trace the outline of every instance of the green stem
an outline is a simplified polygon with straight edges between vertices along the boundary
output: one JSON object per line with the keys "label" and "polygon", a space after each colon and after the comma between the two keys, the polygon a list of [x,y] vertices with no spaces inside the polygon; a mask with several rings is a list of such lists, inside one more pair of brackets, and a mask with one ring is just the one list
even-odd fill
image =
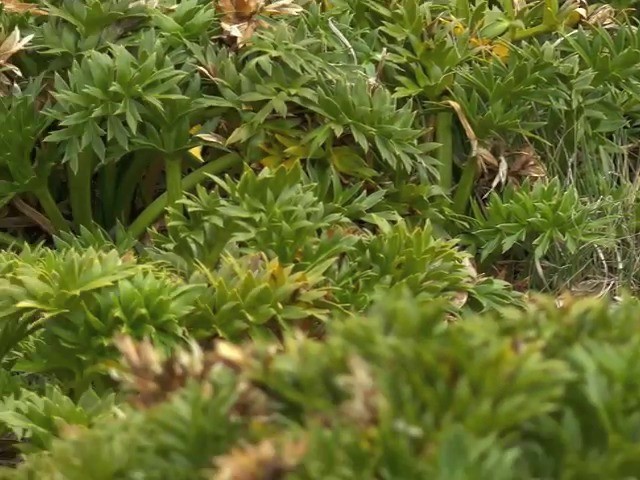
{"label": "green stem", "polygon": [[436,114],[436,143],[440,144],[437,155],[439,162],[440,186],[446,191],[450,190],[452,186],[453,156],[453,137],[452,133],[453,115],[449,110]]}
{"label": "green stem", "polygon": [[144,151],[140,151],[135,153],[131,162],[125,171],[119,182],[119,193],[115,200],[115,211],[119,219],[123,224],[127,224],[130,216],[136,190],[140,184],[141,179],[149,163],[149,152]]}
{"label": "green stem", "polygon": [[506,14],[508,19],[512,21],[515,19],[515,15],[513,3],[513,0],[503,0],[501,3],[504,11]]}
{"label": "green stem", "polygon": [[462,215],[466,212],[468,203],[473,193],[473,189],[478,167],[476,158],[469,158],[467,161],[463,170],[461,178],[457,186],[453,201],[453,209],[455,213]]}
{"label": "green stem", "polygon": [[[216,174],[229,168],[241,161],[241,157],[233,152],[204,165],[185,177],[182,182],[182,191],[189,191],[194,188],[211,174]],[[139,238],[146,230],[162,213],[168,203],[168,192],[165,192],[157,198],[142,211],[133,223],[128,227],[128,234],[135,238]]]}
{"label": "green stem", "polygon": [[513,3],[513,0],[503,0],[502,5],[507,17],[512,24],[509,28],[509,37],[512,38],[517,34],[518,29],[514,25],[516,17],[516,14]]}
{"label": "green stem", "polygon": [[103,165],[99,173],[101,201],[101,210],[103,226],[107,228],[111,227],[115,222],[115,198],[117,178],[117,166],[115,162],[110,162]]}
{"label": "green stem", "polygon": [[181,205],[179,203],[183,193],[182,184],[182,162],[179,154],[173,156],[167,157],[165,161],[165,173],[167,197],[167,207],[179,210],[181,209]]}
{"label": "green stem", "polygon": [[93,230],[93,221],[91,189],[91,185],[93,170],[93,157],[90,153],[86,153],[79,159],[78,166],[78,171],[74,173],[70,166],[68,167],[69,175],[69,193],[74,223],[78,229],[83,226],[90,230]]}
{"label": "green stem", "polygon": [[555,25],[546,25],[542,24],[537,26],[517,31],[512,37],[511,41],[517,41],[554,31],[556,27]]}
{"label": "green stem", "polygon": [[36,189],[34,192],[46,216],[57,231],[69,231],[69,224],[62,214],[47,185],[45,184]]}

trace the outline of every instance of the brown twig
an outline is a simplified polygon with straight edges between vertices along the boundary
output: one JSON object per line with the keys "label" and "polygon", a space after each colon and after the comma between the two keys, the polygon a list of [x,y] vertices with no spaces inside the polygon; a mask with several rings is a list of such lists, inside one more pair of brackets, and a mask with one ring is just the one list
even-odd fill
{"label": "brown twig", "polygon": [[38,211],[28,204],[16,196],[12,201],[12,205],[19,211],[38,225],[46,232],[52,235],[55,233],[55,229],[52,224],[50,220]]}

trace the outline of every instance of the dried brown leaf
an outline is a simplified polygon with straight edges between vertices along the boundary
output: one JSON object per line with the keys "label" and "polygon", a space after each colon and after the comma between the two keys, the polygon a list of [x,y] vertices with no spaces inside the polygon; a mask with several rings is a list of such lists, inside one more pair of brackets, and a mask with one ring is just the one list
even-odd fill
{"label": "dried brown leaf", "polygon": [[278,0],[278,1],[265,5],[262,10],[263,14],[278,15],[299,15],[303,10],[303,8],[295,3],[293,0]]}
{"label": "dried brown leaf", "polygon": [[474,262],[471,256],[464,256],[462,262],[466,271],[473,280],[476,280],[478,276],[477,270],[475,266]]}
{"label": "dried brown leaf", "polygon": [[30,42],[34,35],[29,35],[23,38],[22,39],[20,31],[17,26],[11,33],[3,38],[0,44],[0,67],[4,66],[11,56],[20,51]]}
{"label": "dried brown leaf", "polygon": [[459,291],[454,293],[450,301],[454,308],[459,309],[461,309],[466,303],[468,299],[468,292],[464,291]]}
{"label": "dried brown leaf", "polygon": [[478,164],[479,168],[481,172],[486,172],[491,169],[499,169],[499,162],[490,150],[484,147],[477,147],[477,153],[476,160]]}
{"label": "dried brown leaf", "polygon": [[248,445],[234,448],[228,454],[217,457],[214,462],[217,470],[210,480],[278,480],[284,478],[286,474],[292,471],[299,465],[307,451],[307,444],[306,440],[280,441],[272,439],[266,439],[257,444]]}
{"label": "dried brown leaf", "polygon": [[52,235],[55,233],[55,229],[49,219],[37,210],[28,204],[18,197],[15,197],[12,201],[12,205],[20,212],[29,218],[42,228],[46,232]]}
{"label": "dried brown leaf", "polygon": [[616,11],[611,5],[605,4],[597,7],[592,13],[588,15],[586,21],[589,25],[596,26],[600,26],[605,28],[615,26],[616,23],[615,20]]}
{"label": "dried brown leaf", "polygon": [[228,34],[228,36],[235,39],[238,46],[241,46],[247,44],[259,24],[264,23],[257,20],[250,20],[250,21],[235,23],[229,23],[222,21],[220,25],[224,31]]}
{"label": "dried brown leaf", "polygon": [[[462,261],[464,267],[468,274],[470,278],[471,283],[475,283],[478,277],[478,273],[475,267],[472,257],[468,256],[465,256]],[[469,294],[465,291],[459,291],[454,293],[451,302],[455,308],[460,309],[467,303]]]}
{"label": "dried brown leaf", "polygon": [[221,22],[221,26],[229,38],[233,40],[237,46],[246,45],[258,27],[266,27],[268,24],[259,18],[260,15],[266,16],[275,15],[297,15],[303,10],[301,6],[296,5],[293,0],[279,0],[275,2],[267,4],[264,0],[218,0],[216,4],[216,8],[223,16]]}
{"label": "dried brown leaf", "polygon": [[12,13],[24,13],[28,12],[35,15],[47,15],[48,13],[40,8],[36,5],[32,3],[21,2],[14,0],[0,0],[0,4],[2,4],[5,11]]}
{"label": "dried brown leaf", "polygon": [[456,113],[460,122],[462,125],[466,135],[472,147],[471,154],[472,157],[476,157],[478,152],[479,145],[478,144],[478,140],[470,124],[459,103],[451,100],[447,100],[442,102],[452,107]]}
{"label": "dried brown leaf", "polygon": [[8,75],[8,73],[15,77],[22,77],[20,70],[14,65],[9,62],[11,56],[23,49],[32,39],[34,35],[29,35],[21,39],[21,33],[17,27],[8,35],[5,36],[0,30],[0,96],[6,95],[14,86],[14,82]]}
{"label": "dried brown leaf", "polygon": [[257,14],[263,4],[263,0],[218,0],[217,5],[216,4],[218,11],[224,14],[226,19],[230,20],[243,19],[241,18],[247,19]]}
{"label": "dried brown leaf", "polygon": [[201,379],[206,370],[202,360],[202,352],[194,343],[190,352],[179,351],[170,357],[162,361],[158,352],[148,340],[135,343],[131,337],[119,334],[113,341],[123,356],[125,366],[124,379],[129,390],[134,392],[132,403],[141,408],[147,408],[165,400],[173,392],[183,387],[190,378],[196,378]]}
{"label": "dried brown leaf", "polygon": [[202,73],[202,74],[208,78],[213,81],[216,81],[216,76],[215,67],[213,66],[207,66],[206,68],[201,66],[197,66],[196,69]]}
{"label": "dried brown leaf", "polygon": [[120,379],[132,394],[131,402],[139,408],[147,408],[164,401],[174,392],[185,386],[190,379],[201,383],[204,392],[208,393],[208,383],[204,381],[213,368],[220,366],[234,370],[239,376],[237,387],[237,399],[232,410],[234,415],[262,417],[267,416],[270,410],[269,398],[262,391],[245,378],[249,368],[253,363],[253,350],[249,347],[240,347],[219,339],[212,350],[204,351],[196,344],[192,344],[189,350],[180,349],[164,360],[155,347],[147,339],[137,343],[130,336],[118,335],[113,342],[123,356],[123,367],[113,375]]}
{"label": "dried brown leaf", "polygon": [[345,417],[354,422],[361,425],[369,426],[377,422],[380,404],[382,399],[369,365],[360,356],[354,355],[349,358],[348,363],[350,373],[339,378],[338,383],[350,394],[350,398],[341,405],[341,410]]}
{"label": "dried brown leaf", "polygon": [[491,187],[487,193],[482,198],[486,198],[491,192],[495,190],[498,185],[504,185],[508,179],[508,175],[509,167],[507,163],[506,159],[504,155],[500,155],[499,159],[497,172],[492,182]]}
{"label": "dried brown leaf", "polygon": [[514,8],[514,13],[516,14],[525,9],[527,4],[526,0],[512,0],[513,10]]}
{"label": "dried brown leaf", "polygon": [[531,145],[527,145],[519,151],[514,153],[515,159],[510,165],[508,174],[510,178],[518,183],[523,179],[528,178],[534,179],[541,178],[545,178],[547,174],[544,166],[541,162],[539,157],[535,152]]}
{"label": "dried brown leaf", "polygon": [[215,349],[215,355],[220,361],[235,369],[241,370],[249,365],[249,358],[246,351],[230,342],[220,340],[216,342]]}
{"label": "dried brown leaf", "polygon": [[235,16],[235,11],[236,9],[233,0],[218,0],[216,4],[216,8],[218,12],[231,17]]}
{"label": "dried brown leaf", "polygon": [[223,137],[217,134],[213,133],[205,133],[201,134],[197,134],[194,136],[206,142],[211,143],[222,145],[224,145],[226,141],[227,140]]}
{"label": "dried brown leaf", "polygon": [[269,417],[273,410],[271,401],[267,395],[260,389],[256,387],[249,381],[243,380],[238,382],[236,389],[237,398],[231,410],[232,415],[237,418],[241,418],[246,419],[250,418],[254,421],[260,422],[264,422],[268,421]]}

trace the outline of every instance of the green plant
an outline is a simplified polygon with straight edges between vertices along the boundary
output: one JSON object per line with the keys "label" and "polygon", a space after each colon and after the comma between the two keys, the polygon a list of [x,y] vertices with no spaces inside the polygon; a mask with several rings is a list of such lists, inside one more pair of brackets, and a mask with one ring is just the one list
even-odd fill
{"label": "green plant", "polygon": [[492,193],[485,205],[474,204],[475,222],[472,234],[467,237],[469,243],[479,250],[481,259],[489,264],[503,257],[527,263],[529,269],[535,269],[544,281],[542,262],[551,266],[562,267],[565,260],[569,265],[575,264],[579,254],[595,254],[598,248],[610,248],[615,244],[616,234],[612,218],[606,215],[603,203],[581,201],[575,188],[564,188],[557,179],[549,182],[539,182],[533,185],[526,181],[521,188],[509,187],[500,195]]}
{"label": "green plant", "polygon": [[[335,292],[336,298],[356,311],[368,308],[373,298],[380,292],[393,287],[404,286],[419,298],[434,298],[449,299],[453,310],[469,307],[483,309],[486,304],[517,303],[517,299],[502,284],[478,277],[467,255],[457,249],[455,242],[436,239],[430,224],[420,228],[411,229],[401,222],[386,232],[375,236],[362,232],[358,235],[355,247],[348,252],[345,259],[337,264],[333,274],[339,289]],[[482,285],[490,287],[484,290]]]}
{"label": "green plant", "polygon": [[2,409],[0,416],[0,426],[11,431],[19,439],[28,439],[28,443],[24,444],[24,452],[46,451],[50,448],[54,438],[61,437],[65,429],[80,428],[89,428],[108,416],[116,418],[117,410],[113,393],[101,397],[92,390],[88,390],[82,394],[76,403],[62,393],[58,387],[47,386],[42,395],[28,390],[22,390],[11,396],[5,396],[0,402]]}
{"label": "green plant", "polygon": [[[341,253],[348,247],[346,243],[342,246],[322,233],[329,229],[352,223],[344,213],[349,204],[344,207],[330,203],[322,203],[315,192],[316,186],[303,180],[301,168],[286,169],[282,167],[274,171],[264,170],[258,175],[247,169],[238,181],[216,179],[217,189],[209,192],[200,187],[196,194],[183,201],[186,213],[175,211],[170,214],[167,221],[168,235],[157,235],[153,237],[155,245],[176,255],[189,263],[196,261],[208,266],[214,266],[228,245],[237,245],[249,252],[262,251],[272,258],[276,257],[284,264],[294,263],[316,264]],[[354,209],[366,202],[362,196],[360,202],[349,202]]]}
{"label": "green plant", "polygon": [[[0,0],[0,242],[9,248],[0,252],[0,460],[0,478],[86,479],[431,478],[444,479],[636,478],[638,470],[637,300],[622,295],[622,286],[637,288],[639,74],[640,38],[635,19],[609,5],[559,2],[380,0],[37,0],[33,3]],[[566,292],[553,298],[538,298],[530,289],[596,293],[604,299],[578,301]]]}
{"label": "green plant", "polygon": [[2,196],[0,203],[5,205],[13,200],[16,195],[29,193],[35,195],[50,224],[43,225],[50,232],[55,230],[64,231],[68,229],[67,222],[52,195],[48,181],[50,172],[54,165],[52,149],[46,145],[39,144],[39,140],[52,121],[40,112],[38,106],[38,97],[42,91],[41,79],[37,79],[26,86],[23,92],[16,95],[0,98],[0,116],[4,119],[2,132],[0,132],[0,165],[4,171],[2,175]]}
{"label": "green plant", "polygon": [[617,305],[601,300],[584,300],[557,307],[551,299],[539,298],[524,312],[511,308],[490,315],[472,316],[454,325],[445,323],[446,309],[440,301],[422,302],[398,288],[379,298],[375,308],[365,316],[333,324],[325,342],[286,335],[283,349],[277,352],[264,342],[238,347],[221,342],[204,354],[197,349],[166,357],[155,352],[150,344],[118,341],[125,360],[119,374],[126,386],[136,392],[134,407],[124,408],[122,418],[98,417],[90,428],[52,441],[49,453],[30,454],[21,468],[4,472],[4,478],[30,478],[35,474],[73,478],[99,471],[101,478],[133,478],[137,471],[156,479],[170,472],[173,478],[220,478],[224,475],[247,475],[269,468],[281,469],[293,478],[352,478],[382,474],[405,478],[424,475],[446,478],[581,478],[586,473],[609,478],[634,475],[637,467],[637,367],[636,301],[628,299]]}
{"label": "green plant", "polygon": [[[178,86],[187,73],[177,70],[159,43],[154,45],[154,51],[141,50],[136,58],[122,46],[114,46],[108,54],[94,51],[86,54],[80,63],[74,62],[67,81],[57,75],[54,94],[56,105],[48,113],[58,121],[61,128],[53,131],[45,140],[51,142],[64,142],[64,161],[70,168],[70,196],[73,213],[79,225],[89,228],[93,226],[92,200],[90,181],[99,164],[103,178],[103,209],[111,209],[115,202],[116,161],[125,153],[133,149],[144,147],[164,154],[169,205],[173,205],[182,193],[180,160],[176,155],[189,148],[189,115],[198,108],[198,101],[185,94]],[[120,212],[103,211],[105,225],[110,226]],[[132,189],[126,185],[122,187],[126,192]],[[190,88],[197,89],[197,84]]]}
{"label": "green plant", "polygon": [[19,254],[3,253],[3,275],[0,281],[0,302],[3,306],[0,323],[2,329],[3,357],[11,354],[12,368],[18,371],[54,374],[78,393],[83,392],[90,381],[100,382],[114,353],[111,339],[116,332],[127,332],[139,338],[148,336],[168,346],[179,342],[184,332],[182,324],[192,309],[193,299],[200,294],[198,285],[187,285],[163,272],[155,271],[149,266],[137,264],[134,259],[113,251],[99,252],[90,248],[83,251],[69,249],[58,252],[44,248],[35,248]]}

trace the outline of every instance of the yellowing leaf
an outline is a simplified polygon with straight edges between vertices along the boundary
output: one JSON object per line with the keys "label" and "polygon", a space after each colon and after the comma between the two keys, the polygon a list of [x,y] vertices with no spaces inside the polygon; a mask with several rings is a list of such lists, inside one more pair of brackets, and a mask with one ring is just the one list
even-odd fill
{"label": "yellowing leaf", "polygon": [[462,35],[465,31],[466,30],[464,26],[460,23],[458,23],[454,26],[453,31],[454,35],[458,36]]}
{"label": "yellowing leaf", "polygon": [[[202,157],[202,146],[198,146],[191,148],[189,151],[190,154],[201,162],[203,162],[204,161]],[[202,127],[203,126],[199,124],[195,124],[189,131],[189,133],[193,135],[199,132]]]}
{"label": "yellowing leaf", "polygon": [[297,145],[295,146],[289,147],[284,150],[284,154],[285,153],[289,156],[300,158],[306,157],[308,153],[308,148],[301,146]]}
{"label": "yellowing leaf", "polygon": [[337,147],[332,149],[330,156],[331,163],[335,167],[337,171],[344,174],[366,178],[370,178],[376,175],[376,171],[368,167],[363,158],[350,147]]}
{"label": "yellowing leaf", "polygon": [[276,133],[274,136],[280,143],[287,147],[292,147],[297,145],[299,143],[294,139],[290,138],[283,135],[279,134]]}
{"label": "yellowing leaf", "polygon": [[204,161],[202,155],[202,146],[198,146],[191,148],[189,151],[190,154],[201,162],[203,162]]}
{"label": "yellowing leaf", "polygon": [[490,39],[474,37],[470,39],[470,42],[473,46],[478,47],[485,47],[491,45],[491,41],[489,40]]}
{"label": "yellowing leaf", "polygon": [[31,13],[35,15],[47,15],[47,12],[43,10],[38,8],[36,4],[17,1],[15,0],[0,0],[0,4],[3,4],[4,11],[12,13],[23,13],[27,12]]}
{"label": "yellowing leaf", "polygon": [[504,60],[508,58],[510,51],[509,47],[506,43],[502,42],[501,42],[494,44],[492,47],[492,53],[502,60]]}
{"label": "yellowing leaf", "polygon": [[272,155],[265,157],[260,161],[260,164],[267,168],[273,169],[280,165],[280,158],[276,156]]}

